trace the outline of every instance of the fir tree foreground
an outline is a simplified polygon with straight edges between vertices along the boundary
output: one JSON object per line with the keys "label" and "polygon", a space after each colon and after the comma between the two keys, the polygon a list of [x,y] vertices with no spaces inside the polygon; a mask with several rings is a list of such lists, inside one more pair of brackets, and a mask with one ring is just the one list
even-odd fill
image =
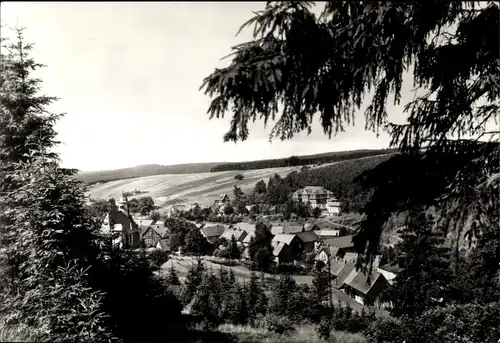
{"label": "fir tree foreground", "polygon": [[[41,67],[29,55],[32,46],[23,42],[22,30],[18,28],[16,41],[3,47],[7,54],[1,56],[0,91],[0,158],[0,197],[1,261],[0,318],[2,326],[26,327],[32,339],[39,341],[65,342],[70,341],[157,341],[165,338],[157,331],[142,330],[145,325],[161,326],[170,330],[172,338],[177,339],[182,331],[181,307],[179,301],[172,296],[153,273],[148,260],[136,254],[117,250],[107,244],[99,234],[99,219],[92,217],[84,203],[84,185],[74,180],[75,171],[60,168],[57,154],[50,150],[56,145],[54,125],[60,115],[49,113],[47,108],[56,98],[39,95],[41,80],[31,77],[32,72]],[[158,311],[170,319],[157,316]]]}

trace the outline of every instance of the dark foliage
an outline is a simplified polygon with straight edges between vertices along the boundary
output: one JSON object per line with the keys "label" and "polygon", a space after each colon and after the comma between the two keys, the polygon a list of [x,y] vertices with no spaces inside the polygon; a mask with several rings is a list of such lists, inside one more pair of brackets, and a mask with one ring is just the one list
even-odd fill
{"label": "dark foliage", "polygon": [[442,304],[446,304],[449,291],[449,286],[453,276],[453,272],[450,267],[450,249],[443,246],[444,238],[442,234],[432,232],[431,218],[426,217],[425,213],[420,212],[411,214],[407,226],[402,234],[404,240],[401,249],[401,256],[405,261],[405,268],[396,277],[393,285],[388,292],[388,298],[393,302],[392,314],[396,316],[406,315],[411,316],[417,316],[429,308]]}
{"label": "dark foliage", "polygon": [[500,338],[500,308],[498,303],[486,305],[476,305],[472,304],[462,305],[454,305],[428,310],[421,316],[416,319],[402,318],[398,320],[393,318],[380,318],[376,320],[365,330],[365,334],[370,342],[379,343],[399,343],[403,341],[410,343],[428,342],[432,343],[445,342],[472,343],[496,343]]}
{"label": "dark foliage", "polygon": [[294,156],[287,158],[280,159],[264,160],[244,162],[239,162],[222,164],[212,168],[211,172],[237,170],[247,170],[284,167],[316,164],[321,163],[330,163],[357,159],[365,157],[388,154],[394,152],[394,149],[383,149],[379,150],[360,150],[328,153],[305,156]]}
{"label": "dark foliage", "polygon": [[1,183],[0,204],[3,209],[0,220],[2,257],[0,273],[2,278],[0,315],[3,323],[28,326],[39,340],[60,342],[75,341],[156,341],[164,337],[157,331],[142,331],[146,325],[165,326],[163,318],[156,315],[161,312],[170,319],[167,324],[172,336],[180,339],[183,325],[180,303],[166,291],[164,285],[154,274],[148,259],[133,252],[117,250],[107,244],[98,233],[100,223],[84,205],[84,186],[73,178],[75,171],[60,168],[55,154],[48,152],[55,144],[54,124],[58,117],[43,109],[55,99],[37,95],[41,80],[30,78],[30,72],[40,67],[27,55],[31,47],[22,42],[22,31],[18,29],[18,41],[9,48],[9,57],[1,59],[1,122],[4,126],[0,132],[2,143]]}
{"label": "dark foliage", "polygon": [[148,253],[148,257],[151,262],[152,267],[157,270],[158,269],[165,263],[168,261],[169,253],[165,251],[161,250],[154,250]]}
{"label": "dark foliage", "polygon": [[179,218],[165,218],[165,225],[170,229],[169,231],[168,238],[170,243],[170,247],[172,251],[176,251],[183,248],[186,243],[186,237],[188,232],[192,231],[197,230],[197,227],[193,224]]}
{"label": "dark foliage", "polygon": [[294,191],[309,185],[317,185],[322,186],[332,191],[341,203],[341,211],[346,213],[351,212],[360,212],[368,202],[373,191],[374,186],[358,182],[358,178],[361,179],[367,171],[390,159],[390,155],[384,155],[361,160],[345,161],[334,165],[324,166],[299,172],[292,172],[282,179],[278,174],[271,177],[266,188],[264,182],[260,181],[256,184],[255,189],[249,196],[249,203],[260,203],[262,200],[269,204],[281,204],[279,211],[287,217],[293,213],[300,217],[306,218],[311,214],[307,205],[294,203],[291,198]]}
{"label": "dark foliage", "polygon": [[268,226],[262,222],[258,222],[256,225],[255,236],[251,238],[248,249],[249,249],[249,256],[253,263],[254,267],[258,270],[267,272],[271,269],[274,257],[273,252],[273,248],[271,244],[272,238],[273,236]]}

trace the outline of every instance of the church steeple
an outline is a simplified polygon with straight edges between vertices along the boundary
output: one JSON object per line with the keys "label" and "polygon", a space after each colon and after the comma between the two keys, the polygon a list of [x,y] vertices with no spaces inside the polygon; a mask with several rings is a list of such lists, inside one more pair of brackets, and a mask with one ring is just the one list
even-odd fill
{"label": "church steeple", "polygon": [[122,190],[122,195],[118,203],[118,207],[119,211],[123,212],[124,214],[129,215],[128,206],[128,200],[123,191]]}

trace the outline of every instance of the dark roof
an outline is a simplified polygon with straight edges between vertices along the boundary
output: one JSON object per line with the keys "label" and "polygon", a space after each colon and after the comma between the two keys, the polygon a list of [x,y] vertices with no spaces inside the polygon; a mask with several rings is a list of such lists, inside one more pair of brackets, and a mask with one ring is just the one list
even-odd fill
{"label": "dark roof", "polygon": [[328,229],[332,230],[333,229],[338,229],[336,230],[344,229],[353,231],[356,230],[354,227],[342,224],[326,219],[318,219],[315,223],[316,227],[323,230]]}
{"label": "dark roof", "polygon": [[347,248],[354,247],[354,243],[352,241],[354,235],[349,235],[347,236],[338,237],[326,239],[325,238],[324,243],[328,245],[333,246],[340,248]]}
{"label": "dark roof", "polygon": [[141,229],[145,230],[153,224],[154,220],[148,219],[137,219],[135,220],[138,225]]}
{"label": "dark roof", "polygon": [[229,228],[224,231],[221,236],[222,237],[228,240],[231,240],[231,237],[234,236],[237,241],[243,241],[243,239],[247,236],[247,232],[243,230],[239,229],[233,229]]}
{"label": "dark roof", "polygon": [[296,236],[295,234],[278,234],[273,237],[272,242],[277,242],[284,243],[290,245],[293,240]]}
{"label": "dark roof", "polygon": [[203,234],[206,238],[217,237],[221,236],[224,231],[225,231],[225,227],[221,225],[215,225],[213,226],[204,226],[201,230]]}
{"label": "dark roof", "polygon": [[386,271],[391,272],[396,274],[402,271],[405,268],[401,268],[396,264],[394,264],[390,265],[386,264],[384,265],[380,265],[378,268],[382,269]]}
{"label": "dark roof", "polygon": [[343,260],[331,259],[330,262],[330,268],[331,274],[337,277],[342,269],[344,268],[345,264]]}
{"label": "dark roof", "polygon": [[170,251],[170,245],[168,241],[169,240],[163,239],[158,242],[158,243],[160,246],[161,250],[166,251]]}
{"label": "dark roof", "polygon": [[291,234],[298,233],[303,231],[303,225],[298,223],[279,223],[279,224],[271,226],[271,233],[275,234]]}
{"label": "dark roof", "polygon": [[256,227],[255,224],[241,222],[231,225],[236,229],[243,230],[247,232],[248,233],[255,232]]}
{"label": "dark roof", "polygon": [[304,232],[300,232],[295,235],[304,243],[315,242],[320,240],[318,236],[312,231],[308,231]]}
{"label": "dark roof", "polygon": [[163,237],[170,231],[170,229],[164,225],[160,225],[154,224],[150,227]]}
{"label": "dark roof", "polygon": [[[355,273],[351,278],[350,274],[349,277],[344,280],[344,284],[343,286],[347,285],[363,293],[363,294],[367,294],[379,278],[386,278],[380,273],[375,271],[370,274],[367,273],[365,274],[361,271]],[[370,281],[368,284],[368,280]]]}
{"label": "dark roof", "polygon": [[132,218],[130,218],[124,213],[120,211],[114,211],[110,213],[109,214],[109,220],[114,224],[121,224],[123,228],[135,230],[139,230],[138,226]]}
{"label": "dark roof", "polygon": [[277,257],[279,256],[287,244],[281,242],[275,246],[273,251],[273,255]]}
{"label": "dark roof", "polygon": [[[345,263],[342,261],[338,261],[338,265],[342,267],[337,272],[337,277],[335,281],[337,289],[343,285],[344,281],[355,268],[355,264],[353,263]],[[342,266],[340,265],[345,264]]]}

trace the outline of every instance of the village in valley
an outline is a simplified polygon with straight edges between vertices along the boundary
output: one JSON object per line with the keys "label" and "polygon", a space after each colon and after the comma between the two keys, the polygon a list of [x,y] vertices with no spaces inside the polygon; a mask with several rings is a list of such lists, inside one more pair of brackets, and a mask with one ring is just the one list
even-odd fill
{"label": "village in valley", "polygon": [[[186,258],[194,264],[196,258],[205,260],[212,265],[231,261],[249,274],[255,268],[250,255],[250,244],[255,236],[257,223],[263,223],[271,232],[272,257],[267,276],[275,279],[283,271],[292,275],[297,272],[297,283],[312,284],[312,272],[319,269],[330,276],[330,301],[336,305],[349,304],[355,309],[373,307],[380,310],[390,308],[390,299],[384,298],[384,293],[391,287],[392,281],[403,266],[395,258],[397,245],[402,239],[394,235],[384,244],[380,254],[375,256],[370,274],[356,266],[359,257],[353,242],[360,216],[352,213],[342,213],[340,202],[331,191],[322,186],[312,185],[297,190],[289,195],[296,212],[301,211],[301,216],[287,210],[265,202],[249,203],[248,198],[236,185],[233,194],[224,193],[211,205],[190,204],[172,205],[163,210],[163,216],[156,210],[151,210],[150,217],[130,212],[128,196],[124,193],[116,202],[116,209],[106,214],[102,226],[102,233],[110,236],[114,244],[123,249],[142,249],[149,252],[157,250],[169,255],[169,261],[164,263],[163,269],[176,268],[176,261],[186,264]],[[174,224],[180,221],[198,231],[210,248],[193,252],[185,252],[182,246],[172,247],[171,240],[177,229]],[[262,179],[256,186],[255,192],[265,193],[265,184]],[[235,242],[238,252],[235,257],[229,252],[231,242]],[[88,198],[90,205],[96,200]]]}
{"label": "village in valley", "polygon": [[226,343],[500,343],[500,8],[498,2],[435,1],[397,1],[137,2],[2,2],[0,26],[0,342]]}

